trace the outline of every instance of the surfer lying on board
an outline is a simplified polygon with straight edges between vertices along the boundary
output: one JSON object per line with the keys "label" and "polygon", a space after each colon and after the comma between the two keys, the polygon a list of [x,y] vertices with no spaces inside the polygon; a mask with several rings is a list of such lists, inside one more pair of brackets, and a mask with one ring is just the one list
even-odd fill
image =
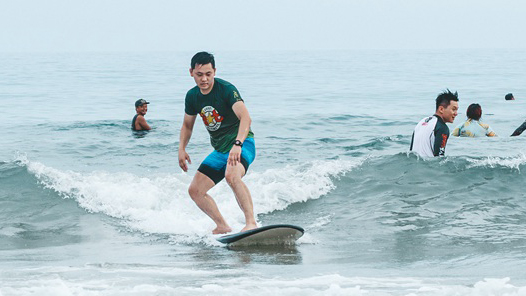
{"label": "surfer lying on board", "polygon": [[249,113],[236,87],[227,81],[215,77],[216,72],[214,58],[212,54],[205,52],[200,52],[192,56],[190,74],[198,85],[187,92],[185,100],[185,114],[181,130],[178,157],[180,166],[186,173],[188,169],[187,162],[191,164],[191,160],[185,149],[190,139],[197,115],[201,117],[209,134],[214,151],[202,162],[189,187],[189,194],[198,207],[204,212],[216,223],[217,227],[213,230],[213,234],[228,233],[232,230],[221,214],[215,202],[207,192],[224,178],[232,189],[239,205],[244,214],[246,224],[242,231],[257,228],[253,208],[252,198],[246,185],[241,179],[246,173],[256,154],[254,136],[250,128],[251,120]]}

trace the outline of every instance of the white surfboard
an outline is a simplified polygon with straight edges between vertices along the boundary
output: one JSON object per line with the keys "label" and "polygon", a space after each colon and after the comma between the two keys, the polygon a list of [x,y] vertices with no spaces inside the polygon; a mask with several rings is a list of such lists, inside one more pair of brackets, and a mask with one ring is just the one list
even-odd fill
{"label": "white surfboard", "polygon": [[230,246],[241,246],[264,245],[291,245],[304,234],[304,229],[298,226],[285,224],[277,224],[275,225],[270,225],[238,233],[222,236],[216,239],[220,242],[227,244]]}

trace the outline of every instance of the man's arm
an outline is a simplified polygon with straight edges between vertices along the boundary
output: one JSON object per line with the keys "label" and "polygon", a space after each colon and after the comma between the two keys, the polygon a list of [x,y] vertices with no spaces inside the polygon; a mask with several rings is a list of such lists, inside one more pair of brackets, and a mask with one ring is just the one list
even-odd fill
{"label": "man's arm", "polygon": [[511,136],[517,136],[521,134],[525,129],[526,131],[526,121],[518,127],[513,133]]}
{"label": "man's arm", "polygon": [[147,123],[144,117],[145,116],[139,115],[136,120],[136,124],[138,123],[141,128],[140,130],[151,130],[151,128]]}
{"label": "man's arm", "polygon": [[[244,142],[249,132],[251,123],[251,119],[247,108],[243,101],[237,101],[232,107],[234,112],[240,121],[238,132],[236,139],[242,142]],[[242,148],[238,146],[234,145],[231,150],[229,156],[228,163],[232,165],[236,165],[241,159],[241,152]]]}
{"label": "man's arm", "polygon": [[433,147],[433,152],[434,156],[444,156],[445,154],[445,149],[449,135],[449,131],[446,125],[443,126],[438,128],[435,135],[435,141]]}
{"label": "man's arm", "polygon": [[179,147],[178,156],[179,164],[183,171],[187,172],[188,168],[186,161],[191,165],[191,160],[189,156],[186,152],[185,149],[191,137],[196,117],[196,115],[191,115],[185,114],[184,117],[183,123],[180,134]]}

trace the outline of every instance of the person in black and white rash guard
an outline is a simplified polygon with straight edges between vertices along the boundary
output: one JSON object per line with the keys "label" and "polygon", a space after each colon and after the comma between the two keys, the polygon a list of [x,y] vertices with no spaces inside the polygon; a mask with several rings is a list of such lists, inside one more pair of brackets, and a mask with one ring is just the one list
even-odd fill
{"label": "person in black and white rash guard", "polygon": [[423,118],[417,125],[414,130],[411,143],[410,150],[415,152],[422,157],[445,156],[445,149],[449,135],[449,129],[446,124],[446,122],[452,123],[454,120],[458,113],[458,96],[457,92],[453,93],[448,89],[436,97],[436,111],[434,115],[429,117]]}

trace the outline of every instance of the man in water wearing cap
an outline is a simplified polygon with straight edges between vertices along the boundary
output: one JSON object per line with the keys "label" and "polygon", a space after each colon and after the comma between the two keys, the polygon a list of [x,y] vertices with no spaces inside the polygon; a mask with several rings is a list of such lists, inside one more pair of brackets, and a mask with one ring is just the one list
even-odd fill
{"label": "man in water wearing cap", "polygon": [[200,115],[209,134],[214,151],[203,161],[198,169],[188,190],[190,196],[201,210],[209,216],[217,225],[212,234],[228,233],[232,230],[220,212],[215,202],[207,192],[224,178],[233,191],[239,205],[245,216],[245,226],[241,231],[257,228],[250,192],[242,179],[256,155],[254,136],[250,128],[251,120],[249,113],[236,87],[227,81],[215,77],[216,72],[214,56],[206,52],[199,52],[192,57],[190,72],[197,85],[187,92],[185,100],[185,113],[180,135],[178,158],[180,166],[186,173],[188,169],[187,162],[191,164],[191,160],[185,149],[190,139],[197,115]]}
{"label": "man in water wearing cap", "polygon": [[131,126],[132,130],[136,131],[145,130],[151,130],[151,128],[146,121],[144,117],[147,112],[149,102],[143,99],[140,99],[135,102],[136,113],[137,113],[132,120]]}
{"label": "man in water wearing cap", "polygon": [[436,111],[434,115],[423,119],[418,123],[414,130],[411,143],[410,150],[415,152],[422,157],[444,156],[446,144],[449,136],[449,129],[446,124],[446,122],[453,122],[458,113],[458,94],[448,90],[438,95],[436,99]]}

